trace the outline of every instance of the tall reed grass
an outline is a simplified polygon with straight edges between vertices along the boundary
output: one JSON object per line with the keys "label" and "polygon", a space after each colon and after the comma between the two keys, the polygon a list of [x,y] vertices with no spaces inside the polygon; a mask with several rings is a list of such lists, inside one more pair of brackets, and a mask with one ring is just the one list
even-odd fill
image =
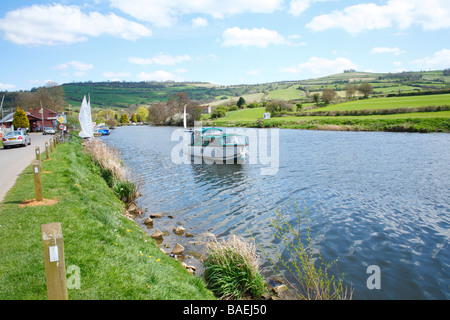
{"label": "tall reed grass", "polygon": [[130,172],[123,166],[119,152],[117,150],[106,145],[101,140],[95,139],[89,139],[84,144],[85,149],[93,159],[100,169],[101,175],[105,180],[110,188],[112,188],[118,198],[126,204],[128,204],[136,199],[138,195],[138,185],[132,181]]}
{"label": "tall reed grass", "polygon": [[259,270],[259,261],[257,255],[255,244],[246,242],[241,238],[233,235],[227,240],[219,241],[215,238],[206,244],[209,254],[204,263],[205,269],[204,276],[209,288],[213,291],[215,295],[222,299],[241,299],[248,296],[254,299],[259,299],[267,290],[265,281]]}

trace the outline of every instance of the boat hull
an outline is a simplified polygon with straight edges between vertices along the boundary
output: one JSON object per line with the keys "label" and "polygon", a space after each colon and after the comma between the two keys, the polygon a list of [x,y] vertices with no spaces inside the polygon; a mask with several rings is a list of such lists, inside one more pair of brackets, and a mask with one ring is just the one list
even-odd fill
{"label": "boat hull", "polygon": [[199,146],[189,146],[185,149],[188,156],[196,158],[200,158],[206,161],[214,162],[219,163],[227,162],[237,160],[244,160],[247,154],[247,145],[236,145],[234,146],[205,146],[207,147]]}

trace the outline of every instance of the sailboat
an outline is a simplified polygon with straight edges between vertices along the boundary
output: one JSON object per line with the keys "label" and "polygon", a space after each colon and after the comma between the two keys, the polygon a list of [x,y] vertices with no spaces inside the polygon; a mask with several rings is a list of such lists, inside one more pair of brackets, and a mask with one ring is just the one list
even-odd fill
{"label": "sailboat", "polygon": [[92,138],[94,135],[93,131],[92,118],[90,104],[90,98],[88,103],[86,100],[86,96],[84,96],[81,106],[79,114],[79,120],[81,127],[82,130],[79,132],[79,136],[83,138]]}

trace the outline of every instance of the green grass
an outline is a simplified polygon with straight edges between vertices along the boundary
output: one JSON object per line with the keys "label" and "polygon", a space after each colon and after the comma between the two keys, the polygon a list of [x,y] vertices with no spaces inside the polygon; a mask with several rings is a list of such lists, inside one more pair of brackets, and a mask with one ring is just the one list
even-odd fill
{"label": "green grass", "polygon": [[253,108],[249,109],[242,109],[240,110],[227,112],[226,117],[225,117],[219,120],[232,121],[249,121],[263,118],[263,114],[265,113],[265,108]]}
{"label": "green grass", "polygon": [[395,108],[410,108],[430,106],[449,105],[450,103],[450,94],[440,94],[436,95],[429,95],[419,96],[403,97],[381,98],[375,98],[341,103],[313,110],[315,111],[329,111],[334,110],[338,111],[342,110],[346,111],[351,110],[388,109]]}
{"label": "green grass", "polygon": [[51,156],[51,160],[42,162],[42,181],[44,198],[58,200],[57,204],[51,206],[19,207],[20,202],[34,198],[34,183],[31,165],[20,175],[15,185],[7,194],[4,201],[0,205],[0,250],[1,254],[0,275],[0,299],[37,300],[47,299],[41,235],[41,224],[61,222],[64,241],[65,261],[66,267],[74,265],[80,268],[81,282],[80,289],[69,289],[69,299],[164,299],[215,299],[201,278],[189,274],[178,261],[162,253],[151,238],[133,221],[125,218],[122,214],[124,207],[100,176],[100,171],[82,151],[82,147],[78,142],[58,146]]}
{"label": "green grass", "polygon": [[267,98],[271,100],[297,100],[301,98],[304,98],[305,94],[305,92],[297,89],[299,85],[295,85],[285,89],[280,89],[271,91],[270,90]]}

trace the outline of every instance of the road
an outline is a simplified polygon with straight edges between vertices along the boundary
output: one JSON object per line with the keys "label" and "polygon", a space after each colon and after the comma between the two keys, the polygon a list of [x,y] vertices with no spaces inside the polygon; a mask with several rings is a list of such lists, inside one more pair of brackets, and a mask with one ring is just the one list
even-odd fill
{"label": "road", "polygon": [[42,133],[30,133],[31,141],[31,145],[24,147],[15,147],[7,149],[0,148],[0,202],[3,201],[6,194],[15,183],[16,179],[23,171],[35,158],[35,147],[40,147],[41,152],[45,152],[45,142],[50,140],[53,137],[49,135],[42,135]]}

